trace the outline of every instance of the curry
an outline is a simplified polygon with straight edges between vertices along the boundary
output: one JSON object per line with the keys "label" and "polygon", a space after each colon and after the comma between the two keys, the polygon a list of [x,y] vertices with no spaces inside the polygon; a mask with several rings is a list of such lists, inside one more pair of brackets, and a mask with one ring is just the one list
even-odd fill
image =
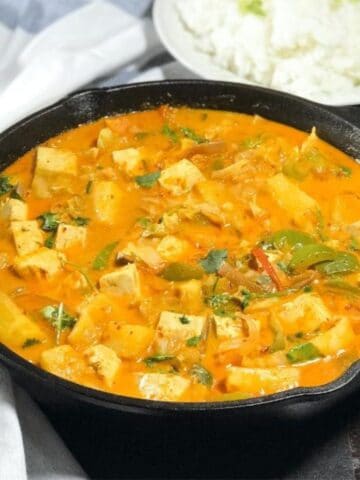
{"label": "curry", "polygon": [[0,341],[26,360],[53,374],[85,386],[127,396],[157,400],[194,402],[245,399],[299,387],[325,384],[339,377],[359,356],[360,308],[360,168],[357,162],[318,138],[315,129],[310,134],[255,116],[228,112],[163,106],[158,109],[105,118],[61,134],[25,154],[0,175]]}

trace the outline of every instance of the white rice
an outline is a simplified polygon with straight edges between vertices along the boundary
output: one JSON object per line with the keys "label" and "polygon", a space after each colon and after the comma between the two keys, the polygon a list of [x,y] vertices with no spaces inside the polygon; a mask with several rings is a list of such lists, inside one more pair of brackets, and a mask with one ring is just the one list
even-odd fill
{"label": "white rice", "polygon": [[290,92],[320,101],[352,96],[360,100],[360,0],[262,0],[265,17],[240,11],[238,0],[176,0],[176,4],[181,20],[193,37],[196,49],[208,54],[217,65],[251,82]]}

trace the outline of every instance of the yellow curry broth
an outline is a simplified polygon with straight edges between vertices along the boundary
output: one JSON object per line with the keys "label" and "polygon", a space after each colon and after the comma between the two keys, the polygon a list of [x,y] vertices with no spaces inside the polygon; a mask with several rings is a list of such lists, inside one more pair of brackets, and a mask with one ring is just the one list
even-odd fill
{"label": "yellow curry broth", "polygon": [[[21,324],[5,342],[0,320],[0,340],[26,359],[64,378],[118,394],[164,400],[202,401],[241,398],[271,393],[298,386],[320,385],[337,378],[359,355],[360,309],[360,275],[358,269],[360,245],[360,210],[348,212],[360,189],[360,169],[352,159],[315,136],[258,117],[234,113],[163,106],[156,110],[107,118],[73,129],[47,141],[48,152],[73,152],[78,174],[70,176],[63,188],[61,173],[42,174],[52,195],[43,198],[31,185],[38,172],[39,150],[30,151],[3,172],[27,206],[27,214],[20,221],[36,220],[46,243],[41,248],[58,252],[60,268],[54,274],[35,265],[24,272],[12,228],[14,220],[5,208],[11,194],[7,191],[1,196],[0,265],[0,288],[20,310],[28,319],[42,332],[42,339],[27,337],[19,344]],[[351,255],[352,267],[335,275],[318,272],[316,261],[301,270],[287,270],[299,246],[275,248],[259,242],[284,229],[309,234],[315,244]],[[57,249],[60,225],[85,228],[87,238]],[[184,159],[190,162],[195,171],[179,173],[169,188],[162,180],[169,167],[181,163]],[[186,279],[166,277],[167,268],[175,263],[192,267],[196,271]],[[51,212],[57,220],[54,231],[46,231],[39,216]],[[204,268],[201,263],[212,251],[218,260],[221,250],[226,255],[215,267]],[[295,209],[286,203],[293,193],[282,193],[287,183],[301,195]],[[192,327],[194,314],[202,319],[201,335],[184,336]],[[162,328],[163,311],[178,314],[170,319],[167,334]],[[104,201],[96,193],[99,185],[113,188]],[[153,172],[160,176],[144,186],[138,178]],[[98,269],[93,262],[108,245],[112,245]],[[220,273],[223,260],[232,270],[232,276]],[[257,256],[256,249],[259,245],[271,267]],[[115,160],[114,151],[126,156],[119,164]],[[110,275],[115,273],[137,276],[119,279]],[[195,173],[199,178],[190,186],[185,186]],[[54,316],[49,319],[49,306],[53,307]],[[300,216],[303,200],[308,205]],[[294,281],[306,282],[293,288]]]}

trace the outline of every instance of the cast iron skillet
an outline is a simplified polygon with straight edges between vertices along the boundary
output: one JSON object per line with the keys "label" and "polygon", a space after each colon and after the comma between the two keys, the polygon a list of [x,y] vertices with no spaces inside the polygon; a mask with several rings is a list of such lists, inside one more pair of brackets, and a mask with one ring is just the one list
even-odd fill
{"label": "cast iron skillet", "polygon": [[[181,105],[256,114],[309,132],[314,125],[320,137],[355,158],[360,158],[360,129],[355,123],[355,109],[337,109],[323,106],[283,93],[257,87],[231,83],[188,80],[147,83],[103,89],[95,89],[77,93],[21,121],[0,135],[0,171],[21,155],[43,141],[66,130],[108,115],[152,108],[162,104]],[[131,398],[106,393],[87,388],[59,378],[40,369],[27,362],[0,344],[0,361],[9,368],[11,375],[34,397],[47,407],[106,410],[116,414],[133,412],[154,415],[212,417],[236,416],[257,418],[269,415],[279,417],[291,416],[302,417],[327,408],[360,388],[360,362],[356,362],[337,380],[321,387],[311,388],[299,388],[260,398],[239,401],[203,403],[158,402]]]}

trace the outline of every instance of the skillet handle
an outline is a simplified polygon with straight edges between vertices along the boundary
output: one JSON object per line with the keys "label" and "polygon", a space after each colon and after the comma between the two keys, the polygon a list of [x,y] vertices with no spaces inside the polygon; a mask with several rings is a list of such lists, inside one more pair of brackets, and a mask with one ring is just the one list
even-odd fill
{"label": "skillet handle", "polygon": [[339,115],[348,121],[360,128],[360,105],[353,105],[355,106],[337,107],[327,107],[328,109],[329,110],[338,115]]}

